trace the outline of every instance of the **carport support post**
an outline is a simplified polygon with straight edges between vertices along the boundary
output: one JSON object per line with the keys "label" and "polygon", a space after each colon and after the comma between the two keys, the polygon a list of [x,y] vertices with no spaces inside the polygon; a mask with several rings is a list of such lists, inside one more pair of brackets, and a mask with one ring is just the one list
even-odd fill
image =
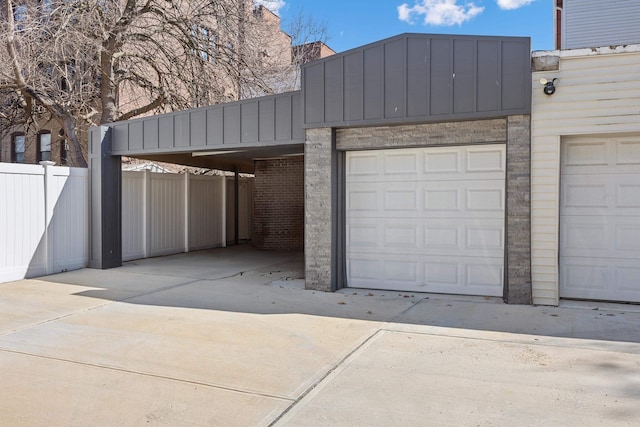
{"label": "carport support post", "polygon": [[89,268],[106,269],[122,266],[122,190],[121,156],[111,156],[112,138],[113,134],[110,128],[103,126],[90,128],[89,136],[90,220],[90,243]]}
{"label": "carport support post", "polygon": [[305,212],[304,243],[305,251],[305,289],[324,291],[334,291],[338,285],[335,270],[336,265],[335,240],[335,224],[336,208],[334,200],[335,171],[337,167],[335,155],[335,132],[330,128],[315,128],[306,130],[305,152],[304,159],[305,189]]}
{"label": "carport support post", "polygon": [[506,224],[505,285],[504,300],[509,304],[532,304],[531,253],[531,207],[530,166],[531,148],[530,115],[519,115],[507,117],[507,135],[506,210]]}

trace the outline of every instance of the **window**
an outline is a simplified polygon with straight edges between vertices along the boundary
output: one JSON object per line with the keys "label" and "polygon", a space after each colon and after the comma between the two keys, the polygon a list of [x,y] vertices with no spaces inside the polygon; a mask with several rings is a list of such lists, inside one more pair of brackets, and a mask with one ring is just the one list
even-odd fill
{"label": "window", "polygon": [[48,131],[44,131],[38,134],[38,155],[37,157],[38,161],[47,161],[51,160],[51,133]]}
{"label": "window", "polygon": [[216,53],[217,49],[216,40],[216,33],[211,29],[194,25],[192,29],[192,34],[196,40],[196,48],[195,53],[198,54],[203,61],[215,63],[216,61]]}
{"label": "window", "polygon": [[61,141],[60,139],[60,147],[59,145],[60,153],[59,151],[60,163],[62,165],[67,165],[68,163],[68,153],[69,149],[67,140],[66,139],[62,139]]}
{"label": "window", "polygon": [[26,147],[25,142],[25,134],[14,134],[12,137],[12,162],[17,163],[25,163],[25,151]]}

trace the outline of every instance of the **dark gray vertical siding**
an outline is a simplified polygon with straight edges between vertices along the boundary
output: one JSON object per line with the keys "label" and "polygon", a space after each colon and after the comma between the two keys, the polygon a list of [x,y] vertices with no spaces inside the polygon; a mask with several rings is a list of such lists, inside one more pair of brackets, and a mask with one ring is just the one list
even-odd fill
{"label": "dark gray vertical siding", "polygon": [[[363,79],[364,105],[364,117],[358,120],[382,119],[383,103],[383,89],[384,85],[383,72],[383,49],[381,44],[364,50],[363,53],[364,58],[363,76],[360,77]],[[306,84],[302,91],[306,95]]]}
{"label": "dark gray vertical siding", "polygon": [[345,121],[360,120],[363,116],[363,105],[364,101],[363,94],[363,51],[356,51],[351,54],[344,57],[344,94],[345,98],[344,103],[344,113]]}
{"label": "dark gray vertical siding", "polygon": [[129,129],[128,135],[129,141],[129,149],[143,149],[143,122],[135,122],[130,124]]}
{"label": "dark gray vertical siding", "polygon": [[241,143],[254,143],[258,141],[259,137],[259,107],[258,103],[246,103],[240,105],[241,111]]}
{"label": "dark gray vertical siding", "polygon": [[216,108],[207,110],[207,138],[206,145],[211,146],[220,145],[223,140],[224,136],[224,110],[221,108]]}
{"label": "dark gray vertical siding", "polygon": [[500,117],[517,114],[530,114],[530,38],[412,34],[405,34],[313,62],[303,67],[302,93],[304,98],[303,126],[307,128],[416,123]]}
{"label": "dark gray vertical siding", "polygon": [[291,140],[304,141],[305,137],[305,132],[302,126],[302,112],[301,95],[299,91],[292,94],[291,97],[291,116],[292,120],[291,125]]}
{"label": "dark gray vertical siding", "polygon": [[[530,106],[530,96],[531,92],[526,83],[531,83],[530,74],[530,54],[522,49],[522,43],[506,41],[502,43],[502,108],[508,110],[524,108],[525,103]],[[526,67],[522,64],[526,62]],[[529,71],[528,75],[525,73]]]}
{"label": "dark gray vertical siding", "polygon": [[304,77],[306,84],[306,90],[304,104],[305,123],[316,124],[314,123],[320,124],[324,122],[324,68],[324,63],[320,62],[306,68]]}
{"label": "dark gray vertical siding", "polygon": [[275,102],[276,110],[276,141],[281,140],[290,140],[292,135],[291,126],[292,128],[292,109],[291,100],[287,98],[276,98]]}
{"label": "dark gray vertical siding", "polygon": [[298,144],[304,141],[304,129],[302,125],[302,108],[300,90],[281,94],[222,104],[196,109],[131,120],[112,124],[114,155],[132,155],[148,153],[162,153],[211,150],[225,146],[252,145],[266,146],[288,144]]}
{"label": "dark gray vertical siding", "polygon": [[454,40],[453,53],[453,113],[472,113],[476,111],[476,40]]}
{"label": "dark gray vertical siding", "polygon": [[430,54],[430,45],[429,40],[410,37],[407,41],[407,117],[420,117],[429,115],[429,99],[430,95],[429,86]]}
{"label": "dark gray vertical siding", "polygon": [[185,114],[180,114],[174,115],[174,147],[179,148],[185,147],[189,147],[190,143],[190,112],[186,110]]}
{"label": "dark gray vertical siding", "polygon": [[402,39],[384,45],[384,118],[397,118],[406,116],[406,90],[405,85],[406,69],[405,51],[406,53],[406,40]]}
{"label": "dark gray vertical siding", "polygon": [[430,108],[431,116],[450,115],[452,111],[452,61],[452,40],[448,39],[432,39],[431,46],[432,62],[431,60]]}
{"label": "dark gray vertical siding", "polygon": [[162,116],[158,118],[159,122],[159,149],[166,149],[173,148],[173,143],[174,139],[173,137],[174,133],[173,128],[173,115],[167,116]]}
{"label": "dark gray vertical siding", "polygon": [[324,86],[325,91],[324,96],[325,101],[324,110],[324,122],[339,122],[343,120],[343,68],[341,56],[334,59],[325,61],[324,76],[325,77]]}
{"label": "dark gray vertical siding", "polygon": [[241,141],[240,135],[241,133],[241,126],[240,105],[235,104],[224,107],[224,118],[223,141],[224,145],[238,145]]}
{"label": "dark gray vertical siding", "polygon": [[128,128],[129,130],[128,121],[123,123],[118,123],[114,124],[111,128],[112,150],[125,151],[129,149],[128,144]]}
{"label": "dark gray vertical siding", "polygon": [[260,100],[259,103],[259,140],[275,140],[275,102],[273,98],[267,98],[269,99]]}
{"label": "dark gray vertical siding", "polygon": [[206,133],[207,129],[206,116],[206,111],[202,110],[196,110],[190,113],[190,138],[191,146],[197,147],[201,147],[206,145]]}
{"label": "dark gray vertical siding", "polygon": [[500,101],[501,91],[501,74],[502,68],[500,62],[500,44],[490,41],[479,40],[477,44],[477,56],[483,60],[477,60],[477,111],[482,112],[498,111],[501,107]]}
{"label": "dark gray vertical siding", "polygon": [[144,134],[143,139],[144,139],[143,144],[144,149],[157,149],[159,144],[158,125],[158,120],[157,119],[153,120],[149,120],[142,122],[144,123],[143,130]]}

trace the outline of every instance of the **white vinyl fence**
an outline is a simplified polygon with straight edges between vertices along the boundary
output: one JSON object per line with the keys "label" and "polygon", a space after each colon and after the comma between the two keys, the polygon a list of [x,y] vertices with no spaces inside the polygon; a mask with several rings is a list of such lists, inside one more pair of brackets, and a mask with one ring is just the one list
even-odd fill
{"label": "white vinyl fence", "polygon": [[[88,169],[66,167],[0,163],[0,283],[81,268],[88,265],[89,238],[88,195]],[[235,211],[233,178],[218,176],[200,176],[142,172],[123,172],[122,195],[122,248],[124,261],[223,246],[235,239],[234,231]],[[242,178],[239,183],[239,209],[238,216],[239,240],[250,239],[253,182],[250,178]]]}
{"label": "white vinyl fence", "polygon": [[123,257],[124,261],[215,247],[225,246],[225,181],[223,176],[196,176],[185,174],[152,173],[148,171],[134,172],[124,171],[123,175],[122,192],[122,221]]}
{"label": "white vinyl fence", "polygon": [[47,165],[31,165],[0,163],[0,283],[29,277],[33,277],[85,267],[88,261],[88,169],[63,167]]}

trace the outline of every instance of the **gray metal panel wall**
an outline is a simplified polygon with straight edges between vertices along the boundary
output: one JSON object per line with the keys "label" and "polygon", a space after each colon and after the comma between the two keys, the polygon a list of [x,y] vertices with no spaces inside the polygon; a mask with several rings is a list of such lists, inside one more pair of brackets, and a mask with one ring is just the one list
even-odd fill
{"label": "gray metal panel wall", "polygon": [[415,34],[405,34],[309,63],[302,67],[303,128],[355,126],[433,122],[503,117],[531,112],[530,38]]}
{"label": "gray metal panel wall", "polygon": [[304,143],[304,131],[301,125],[301,95],[299,91],[222,104],[201,108],[113,123],[109,125],[112,130],[113,155],[153,154],[206,151],[230,147],[248,147]]}

